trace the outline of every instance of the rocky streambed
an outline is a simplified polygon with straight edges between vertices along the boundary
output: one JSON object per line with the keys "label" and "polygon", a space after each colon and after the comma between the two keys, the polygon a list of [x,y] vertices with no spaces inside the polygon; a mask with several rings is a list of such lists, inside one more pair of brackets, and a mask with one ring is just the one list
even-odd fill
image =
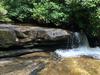
{"label": "rocky streambed", "polygon": [[78,58],[79,57],[74,58],[76,57],[70,58],[72,57],[65,58],[61,58],[54,53],[54,50],[61,48],[61,49],[72,48],[76,48],[79,46],[78,41],[74,34],[71,32],[63,29],[53,28],[40,27],[25,25],[25,26],[6,24],[0,24],[0,75],[100,75],[100,60],[94,59],[90,57],[82,56]]}
{"label": "rocky streambed", "polygon": [[100,60],[93,59],[88,57],[75,58],[71,58],[57,59],[52,56],[53,55],[47,52],[36,52],[38,53],[33,53],[24,55],[14,58],[12,58],[0,59],[0,75],[100,75]]}

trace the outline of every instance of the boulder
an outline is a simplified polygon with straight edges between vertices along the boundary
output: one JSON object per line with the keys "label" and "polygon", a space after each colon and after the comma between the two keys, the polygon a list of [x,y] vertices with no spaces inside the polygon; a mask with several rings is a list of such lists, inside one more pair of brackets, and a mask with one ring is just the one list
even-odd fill
{"label": "boulder", "polygon": [[33,26],[20,26],[16,25],[4,24],[0,24],[0,42],[1,40],[0,45],[0,47],[7,47],[15,45],[16,46],[26,46],[30,45],[28,46],[33,45],[31,46],[36,45],[52,45],[65,43],[68,39],[69,36],[71,36],[70,32],[67,31],[62,29],[54,28],[39,27]]}

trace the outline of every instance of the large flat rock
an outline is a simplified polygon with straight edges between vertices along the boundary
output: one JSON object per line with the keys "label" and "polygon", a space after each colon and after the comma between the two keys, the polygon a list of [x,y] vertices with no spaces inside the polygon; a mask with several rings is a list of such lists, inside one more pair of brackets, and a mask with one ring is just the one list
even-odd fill
{"label": "large flat rock", "polygon": [[31,46],[36,45],[52,45],[64,43],[67,41],[69,36],[71,36],[70,32],[67,31],[62,29],[52,28],[37,27],[33,26],[27,26],[29,25],[25,26],[21,26],[8,24],[0,24],[0,47],[5,47],[3,48],[13,46],[13,45],[18,46],[22,46],[33,45]]}
{"label": "large flat rock", "polygon": [[50,63],[41,71],[39,75],[100,75],[100,69],[99,71],[100,67],[100,60],[93,59],[89,58],[84,58],[80,57],[82,58],[66,58],[61,61],[50,61]]}
{"label": "large flat rock", "polygon": [[37,52],[39,53],[35,53],[24,55],[20,57],[12,59],[8,58],[10,59],[6,59],[0,60],[0,75],[100,75],[100,60],[93,59],[88,57],[72,58],[64,58],[60,60],[53,60],[55,59],[51,56],[50,55],[50,54],[43,52],[41,53]]}

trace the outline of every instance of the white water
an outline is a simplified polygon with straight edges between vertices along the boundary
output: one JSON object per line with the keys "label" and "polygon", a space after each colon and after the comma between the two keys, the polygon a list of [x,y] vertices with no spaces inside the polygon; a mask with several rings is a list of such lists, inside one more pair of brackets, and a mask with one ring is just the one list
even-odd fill
{"label": "white water", "polygon": [[55,52],[61,57],[67,58],[72,57],[77,57],[86,56],[91,57],[96,59],[100,59],[100,48],[98,47],[94,48],[90,48],[89,45],[87,38],[84,34],[80,34],[76,32],[75,35],[76,37],[79,41],[79,47],[78,48],[68,49],[64,50],[60,49],[57,49]]}

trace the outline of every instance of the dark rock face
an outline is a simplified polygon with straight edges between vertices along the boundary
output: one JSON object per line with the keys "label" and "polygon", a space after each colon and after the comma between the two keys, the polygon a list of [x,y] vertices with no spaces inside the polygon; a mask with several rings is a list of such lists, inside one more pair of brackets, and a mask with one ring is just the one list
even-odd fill
{"label": "dark rock face", "polygon": [[1,29],[0,27],[0,47],[8,47],[14,45],[16,42],[16,36],[13,30],[7,29],[8,28]]}
{"label": "dark rock face", "polygon": [[4,24],[0,24],[0,47],[9,47],[14,45],[17,46],[33,45],[53,45],[58,44],[65,43],[69,36],[71,36],[71,34],[67,31],[62,29],[50,28],[37,27],[29,26],[23,26],[11,25],[7,24],[9,25]]}

